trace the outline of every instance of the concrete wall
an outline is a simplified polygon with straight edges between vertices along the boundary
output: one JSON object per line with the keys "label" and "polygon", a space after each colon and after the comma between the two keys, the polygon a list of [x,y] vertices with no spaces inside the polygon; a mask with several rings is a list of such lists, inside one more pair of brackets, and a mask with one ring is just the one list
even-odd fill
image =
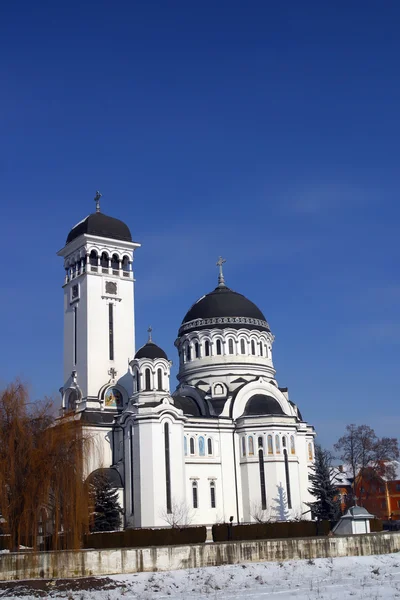
{"label": "concrete wall", "polygon": [[265,561],[277,561],[326,557],[340,557],[391,553],[400,551],[400,532],[348,536],[303,538],[239,542],[198,544],[194,545],[105,550],[98,551],[92,550],[38,553],[13,553],[0,555],[0,580],[6,580],[36,578],[64,578],[95,575],[104,575],[150,571],[161,571],[239,563]]}

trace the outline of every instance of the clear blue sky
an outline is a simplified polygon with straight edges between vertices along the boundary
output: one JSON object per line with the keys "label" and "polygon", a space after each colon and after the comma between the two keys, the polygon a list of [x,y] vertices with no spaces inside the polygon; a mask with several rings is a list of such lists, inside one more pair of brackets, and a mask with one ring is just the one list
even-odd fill
{"label": "clear blue sky", "polygon": [[31,387],[33,398],[55,394],[62,384],[63,266],[57,255],[71,226],[94,210],[94,190],[103,192],[102,211],[124,220],[142,246],[135,257],[137,346],[145,342],[147,325],[153,325],[155,339],[176,363],[174,342],[179,324],[190,304],[217,284],[216,258],[221,254],[228,259],[225,272],[228,285],[252,299],[263,310],[276,336],[274,358],[279,384],[289,386],[292,400],[299,404],[305,418],[316,426],[322,443],[330,446],[342,433],[346,422],[368,423],[380,434],[399,434],[400,292],[399,273],[400,3],[393,1],[308,2],[151,0],[111,2],[32,2],[20,1],[3,3],[0,9],[1,146],[0,151],[1,254],[3,261],[0,302],[1,316],[0,384],[21,376]]}

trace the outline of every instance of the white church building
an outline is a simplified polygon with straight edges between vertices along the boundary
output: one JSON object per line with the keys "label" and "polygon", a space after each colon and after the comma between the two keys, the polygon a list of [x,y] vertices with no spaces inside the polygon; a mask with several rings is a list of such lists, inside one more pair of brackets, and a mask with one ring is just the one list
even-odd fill
{"label": "white church building", "polygon": [[96,193],[96,211],[74,226],[68,235],[65,246],[58,253],[64,260],[64,382],[61,389],[63,414],[71,413],[82,422],[94,441],[88,460],[88,471],[104,468],[113,485],[119,489],[126,527],[163,526],[181,510],[193,524],[211,524],[224,521],[249,522],[262,515],[281,520],[297,517],[311,518],[306,503],[310,501],[308,474],[313,461],[314,428],[304,421],[298,407],[289,398],[288,389],[278,385],[272,355],[273,335],[262,311],[251,300],[227,287],[223,273],[223,259],[218,260],[219,272],[217,286],[194,303],[183,318],[175,343],[179,361],[178,386],[171,391],[170,375],[171,359],[152,339],[150,329],[148,342],[136,351],[135,345],[134,278],[133,266],[134,253],[141,245],[133,241],[128,226],[120,220],[107,216],[100,211],[100,195]]}

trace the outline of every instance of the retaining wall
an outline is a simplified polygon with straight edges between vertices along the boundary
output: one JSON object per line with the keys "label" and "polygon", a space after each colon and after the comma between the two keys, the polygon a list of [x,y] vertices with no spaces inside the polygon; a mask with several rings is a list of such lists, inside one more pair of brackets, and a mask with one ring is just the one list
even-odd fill
{"label": "retaining wall", "polygon": [[160,571],[251,562],[353,556],[391,553],[400,551],[400,532],[361,535],[259,540],[251,541],[211,543],[180,546],[155,547],[128,549],[90,550],[52,552],[36,552],[6,553],[0,555],[0,580],[39,578],[68,578],[148,571]]}

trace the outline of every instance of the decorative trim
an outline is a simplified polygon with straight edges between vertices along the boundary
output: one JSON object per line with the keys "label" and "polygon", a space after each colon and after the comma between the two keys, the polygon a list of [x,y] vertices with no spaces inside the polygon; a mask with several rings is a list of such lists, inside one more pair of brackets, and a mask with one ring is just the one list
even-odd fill
{"label": "decorative trim", "polygon": [[268,322],[263,320],[253,318],[237,317],[213,317],[215,318],[200,319],[196,319],[186,323],[182,324],[179,330],[179,336],[186,331],[212,325],[225,325],[229,326],[231,324],[238,325],[254,325],[259,327],[263,327],[270,331],[270,328]]}

